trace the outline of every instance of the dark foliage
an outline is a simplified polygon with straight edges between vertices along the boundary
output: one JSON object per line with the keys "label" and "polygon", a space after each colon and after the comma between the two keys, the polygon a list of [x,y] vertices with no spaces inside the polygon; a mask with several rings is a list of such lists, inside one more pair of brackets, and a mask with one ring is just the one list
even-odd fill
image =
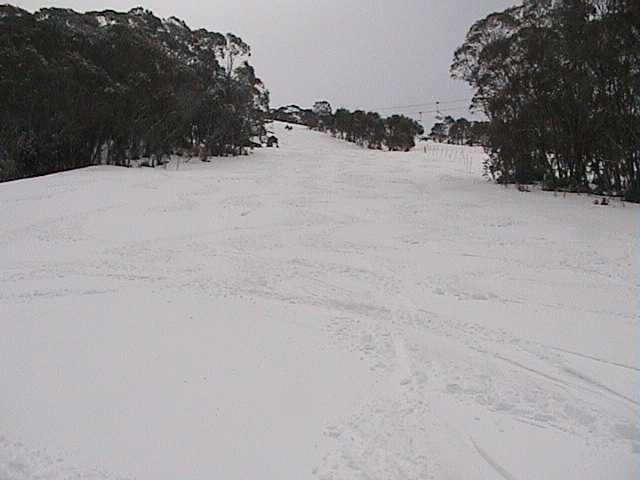
{"label": "dark foliage", "polygon": [[303,109],[295,105],[286,106],[272,111],[272,117],[277,120],[305,125],[311,128],[332,133],[335,137],[372,149],[381,149],[385,147],[390,150],[401,151],[407,151],[415,146],[415,137],[424,133],[423,129],[419,123],[412,119],[401,115],[396,115],[386,118],[381,117],[378,113],[358,110],[352,112],[343,108],[338,108],[333,114],[330,104],[325,101],[315,102],[314,109]]}
{"label": "dark foliage", "polygon": [[547,189],[620,195],[637,202],[640,197],[640,3],[636,0],[525,0],[521,5],[490,15],[472,26],[463,45],[456,52],[451,71],[454,77],[466,80],[475,90],[474,106],[485,113],[489,120],[487,134],[490,159],[486,164],[488,174],[503,183],[528,183],[541,181]]}
{"label": "dark foliage", "polygon": [[5,4],[0,9],[0,181],[103,163],[126,165],[133,159],[148,157],[151,167],[172,151],[210,155],[240,154],[253,137],[264,135],[264,123],[268,110],[268,93],[245,58],[250,55],[249,46],[236,36],[189,29],[185,23],[175,18],[163,20],[140,8],[124,13],[109,11],[82,14],[66,9],[45,8],[34,14]]}
{"label": "dark foliage", "polygon": [[429,135],[431,140],[441,143],[446,143],[460,145],[486,145],[488,142],[487,134],[488,126],[488,122],[484,121],[470,121],[465,118],[454,119],[453,117],[447,116],[441,121],[434,124]]}
{"label": "dark foliage", "polygon": [[402,115],[394,115],[383,119],[377,112],[366,112],[359,110],[352,112],[346,109],[337,109],[326,128],[331,131],[333,135],[346,140],[371,149],[381,149],[385,147],[393,151],[408,151],[415,146],[415,137],[424,133],[422,126],[414,120]]}

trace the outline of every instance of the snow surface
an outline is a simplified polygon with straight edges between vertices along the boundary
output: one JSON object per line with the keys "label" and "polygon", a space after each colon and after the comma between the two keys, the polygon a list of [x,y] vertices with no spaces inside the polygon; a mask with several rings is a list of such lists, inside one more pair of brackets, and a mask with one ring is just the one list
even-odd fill
{"label": "snow surface", "polygon": [[100,15],[98,15],[95,17],[100,27],[103,27],[111,25],[115,23],[115,21],[109,20],[104,16]]}
{"label": "snow surface", "polygon": [[592,197],[520,192],[490,184],[479,175],[483,155],[476,149],[423,144],[410,153],[371,152],[295,125],[291,132],[276,123],[281,149],[258,149],[253,156],[153,169],[92,168],[0,185],[0,479],[366,479],[637,479],[640,442],[636,427],[639,400],[635,262],[639,207],[614,201],[610,207],[594,206]]}

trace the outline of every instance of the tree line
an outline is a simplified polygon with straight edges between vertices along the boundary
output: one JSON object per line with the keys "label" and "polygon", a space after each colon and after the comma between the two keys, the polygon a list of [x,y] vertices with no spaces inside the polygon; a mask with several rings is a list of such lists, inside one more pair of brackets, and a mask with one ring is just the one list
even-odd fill
{"label": "tree line", "polygon": [[312,109],[304,109],[294,105],[279,108],[272,112],[273,119],[286,122],[302,124],[314,129],[331,133],[335,137],[372,149],[381,149],[386,148],[392,151],[410,151],[415,145],[415,137],[425,133],[422,127],[417,121],[402,115],[395,115],[384,118],[379,113],[360,110],[351,111],[344,108],[338,108],[334,113],[329,101],[317,101]]}
{"label": "tree line", "polygon": [[199,153],[203,155],[237,155],[253,144],[251,139],[265,134],[264,124],[268,113],[269,94],[249,63],[250,47],[235,35],[190,29],[184,22],[174,17],[164,20],[141,8],[122,13],[111,11],[79,13],[67,9],[47,8],[33,13],[5,4],[0,11],[0,181],[20,178],[102,163],[125,165],[141,157],[150,158],[153,164],[172,152]]}
{"label": "tree line", "polygon": [[472,26],[463,45],[456,51],[451,69],[453,77],[467,81],[475,90],[473,106],[488,116],[487,145],[490,157],[486,164],[487,173],[501,183],[525,183],[540,182],[548,189],[624,196],[628,200],[640,202],[640,3],[636,0],[524,0],[521,4],[486,17]]}
{"label": "tree line", "polygon": [[487,130],[488,126],[488,122],[484,121],[471,121],[463,117],[456,119],[450,116],[446,116],[442,120],[435,123],[432,128],[429,137],[432,140],[441,143],[446,143],[460,145],[465,145],[482,146],[488,144]]}

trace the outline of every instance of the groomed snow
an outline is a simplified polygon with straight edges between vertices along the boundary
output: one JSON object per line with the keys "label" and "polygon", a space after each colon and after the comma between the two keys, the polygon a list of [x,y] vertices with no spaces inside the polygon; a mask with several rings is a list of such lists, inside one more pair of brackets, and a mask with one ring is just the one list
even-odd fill
{"label": "groomed snow", "polygon": [[510,190],[486,182],[480,174],[483,155],[476,149],[423,144],[409,154],[368,151],[299,126],[288,131],[276,123],[281,149],[260,149],[252,156],[152,170],[97,167],[0,185],[0,479],[135,479],[140,480],[281,479],[518,479],[636,479],[639,473],[640,443],[636,427],[640,398],[636,290],[637,206],[614,201],[610,207],[595,206],[591,197]]}

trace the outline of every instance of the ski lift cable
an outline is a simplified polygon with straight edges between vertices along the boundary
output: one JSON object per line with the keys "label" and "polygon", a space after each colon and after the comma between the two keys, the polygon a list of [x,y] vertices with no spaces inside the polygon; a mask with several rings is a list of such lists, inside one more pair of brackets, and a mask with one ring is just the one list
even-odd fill
{"label": "ski lift cable", "polygon": [[473,99],[471,97],[462,99],[441,101],[435,100],[430,102],[402,105],[385,107],[381,107],[374,109],[378,111],[391,110],[398,110],[412,108],[431,106],[438,105],[438,104],[442,105],[455,104],[465,102],[469,102]]}
{"label": "ski lift cable", "polygon": [[405,112],[405,115],[410,115],[429,114],[433,113],[440,114],[444,112],[451,112],[460,111],[458,112],[468,111],[468,108],[464,107],[459,107],[455,108],[448,108],[431,110],[413,111],[409,112]]}

